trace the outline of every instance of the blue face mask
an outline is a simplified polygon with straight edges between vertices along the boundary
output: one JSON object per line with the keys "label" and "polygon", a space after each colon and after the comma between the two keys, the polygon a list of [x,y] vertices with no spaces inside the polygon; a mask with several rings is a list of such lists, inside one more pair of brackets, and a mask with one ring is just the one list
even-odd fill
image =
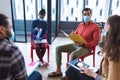
{"label": "blue face mask", "polygon": [[11,29],[11,34],[10,41],[13,42],[14,42],[14,35],[15,37],[13,29]]}
{"label": "blue face mask", "polygon": [[43,18],[39,18],[40,21],[44,21],[44,19]]}
{"label": "blue face mask", "polygon": [[83,18],[84,22],[89,22],[91,18],[90,16],[84,16]]}

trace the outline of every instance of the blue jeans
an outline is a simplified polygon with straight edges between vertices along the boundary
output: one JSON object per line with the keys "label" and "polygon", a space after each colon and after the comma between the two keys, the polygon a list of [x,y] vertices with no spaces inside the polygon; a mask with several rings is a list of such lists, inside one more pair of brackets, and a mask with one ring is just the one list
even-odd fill
{"label": "blue jeans", "polygon": [[42,76],[38,71],[34,71],[28,78],[28,80],[42,80]]}

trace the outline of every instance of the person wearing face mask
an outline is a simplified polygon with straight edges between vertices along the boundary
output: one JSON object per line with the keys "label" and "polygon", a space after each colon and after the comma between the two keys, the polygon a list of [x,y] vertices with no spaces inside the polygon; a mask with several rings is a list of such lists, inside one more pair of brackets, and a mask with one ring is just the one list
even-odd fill
{"label": "person wearing face mask", "polygon": [[3,14],[0,13],[0,80],[42,80],[42,75],[37,71],[33,71],[33,73],[29,76],[27,76],[27,74],[25,64],[24,58],[21,52],[18,47],[11,43],[13,42],[10,41],[11,35],[12,37],[11,29],[11,25],[9,20],[8,17]]}
{"label": "person wearing face mask", "polygon": [[10,36],[9,40],[13,43],[14,42],[15,36],[12,25],[12,23],[10,19],[8,19],[10,27],[11,38]]}
{"label": "person wearing face mask", "polygon": [[[57,47],[56,50],[56,61],[57,67],[56,71],[52,72],[48,74],[48,77],[51,77],[62,76],[61,65],[61,58],[62,52],[70,52],[70,60],[74,60],[78,58],[79,57],[81,57],[88,53],[89,53],[91,48],[96,46],[98,44],[100,37],[100,27],[91,20],[92,12],[93,11],[89,8],[84,8],[82,11],[83,18],[83,22],[79,24],[76,30],[71,33],[73,33],[81,35],[87,42],[86,44],[83,44],[76,42],[69,44],[62,45]],[[61,79],[62,79],[66,77],[62,77]]]}
{"label": "person wearing face mask", "polygon": [[46,39],[46,35],[48,30],[48,25],[47,21],[44,20],[45,14],[46,14],[45,9],[41,9],[39,13],[39,19],[33,21],[32,24],[32,31],[31,32],[33,33],[31,33],[33,36],[32,40],[32,44],[35,45],[36,48],[35,48],[37,56],[38,56],[39,60],[42,64],[44,66],[48,66],[48,63],[43,60],[43,56],[44,56],[46,50],[45,45],[45,43],[34,43],[33,39],[34,40],[39,40]]}
{"label": "person wearing face mask", "polygon": [[93,70],[89,68],[81,67],[79,68],[83,71],[82,72],[72,67],[69,67],[66,72],[67,78],[69,80],[120,80],[120,69],[119,71],[120,65],[120,16],[118,15],[111,15],[113,16],[109,16],[107,20],[107,23],[105,27],[106,28],[105,32],[106,30],[105,41],[104,46],[103,59],[101,60],[100,69],[98,73],[94,72]]}

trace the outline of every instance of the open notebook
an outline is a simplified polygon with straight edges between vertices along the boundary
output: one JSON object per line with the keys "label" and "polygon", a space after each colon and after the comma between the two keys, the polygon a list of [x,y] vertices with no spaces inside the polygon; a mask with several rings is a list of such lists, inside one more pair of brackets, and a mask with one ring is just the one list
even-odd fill
{"label": "open notebook", "polygon": [[60,31],[63,32],[64,35],[72,40],[72,41],[81,43],[82,44],[86,44],[87,43],[85,39],[81,36],[77,34],[73,33],[69,34],[69,35],[65,32],[62,30]]}

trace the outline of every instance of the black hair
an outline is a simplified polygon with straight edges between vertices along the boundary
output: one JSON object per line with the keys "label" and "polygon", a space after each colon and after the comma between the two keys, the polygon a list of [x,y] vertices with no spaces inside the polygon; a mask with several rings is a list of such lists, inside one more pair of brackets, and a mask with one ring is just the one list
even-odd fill
{"label": "black hair", "polygon": [[0,13],[0,25],[6,27],[7,27],[7,26],[9,23],[7,19],[9,18],[5,15]]}
{"label": "black hair", "polygon": [[82,15],[84,12],[85,11],[90,11],[91,16],[92,14],[92,10],[89,8],[84,8],[82,11]]}
{"label": "black hair", "polygon": [[45,9],[42,9],[39,11],[39,15],[45,15],[46,13]]}

